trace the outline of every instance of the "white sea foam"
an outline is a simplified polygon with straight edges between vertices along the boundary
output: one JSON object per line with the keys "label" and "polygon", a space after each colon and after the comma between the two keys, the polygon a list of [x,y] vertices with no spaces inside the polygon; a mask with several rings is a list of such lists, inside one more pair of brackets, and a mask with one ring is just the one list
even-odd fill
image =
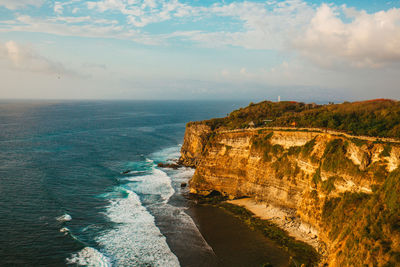
{"label": "white sea foam", "polygon": [[193,168],[183,167],[173,173],[172,177],[174,181],[182,182],[186,182],[193,176],[195,171]]}
{"label": "white sea foam", "polygon": [[72,219],[72,217],[68,214],[64,214],[60,216],[55,219],[60,222],[71,221]]}
{"label": "white sea foam", "polygon": [[80,251],[71,255],[71,257],[66,259],[68,265],[88,266],[89,267],[111,267],[111,263],[110,259],[105,256],[97,250],[91,247],[85,247]]}
{"label": "white sea foam", "polygon": [[164,161],[174,159],[178,159],[180,156],[180,146],[173,146],[175,147],[166,148],[156,152],[151,155],[151,158],[155,160],[156,161]]}
{"label": "white sea foam", "polygon": [[97,237],[96,240],[104,249],[107,254],[112,255],[117,266],[179,266],[179,262],[177,258],[171,251],[166,242],[166,239],[155,225],[154,218],[142,205],[138,197],[134,192],[127,190],[128,194],[128,198],[113,199],[107,210],[107,215],[111,221],[117,223],[114,228]]}
{"label": "white sea foam", "polygon": [[163,203],[167,203],[169,199],[175,192],[171,185],[171,180],[169,176],[165,172],[155,168],[153,168],[152,174],[141,176],[137,176],[128,178],[129,181],[140,182],[128,185],[137,193],[142,194],[157,195],[161,197]]}
{"label": "white sea foam", "polygon": [[[161,223],[160,227],[168,232],[168,237],[172,239],[172,242],[181,244],[177,246],[185,245],[190,246],[192,250],[196,251],[196,254],[204,258],[215,257],[214,251],[212,249],[201,234],[193,220],[185,211],[187,207],[177,207],[167,203],[157,203],[147,206],[147,208],[159,221],[167,223]],[[171,170],[168,174],[170,175],[169,179],[173,181],[179,191],[181,182],[187,182],[193,174],[194,170],[190,168],[181,168],[177,170]]]}
{"label": "white sea foam", "polygon": [[151,211],[164,221],[168,222],[167,230],[168,228],[169,237],[175,239],[179,242],[185,243],[193,249],[199,254],[211,256],[215,256],[213,249],[211,247],[203,237],[193,220],[189,215],[185,213],[185,208],[181,207],[177,207],[167,204],[163,204],[165,205],[153,206],[150,207]]}
{"label": "white sea foam", "polygon": [[[111,201],[105,213],[111,222],[115,223],[113,228],[103,232],[95,238],[104,253],[112,258],[111,263],[117,266],[179,266],[179,261],[168,245],[165,237],[155,223],[154,215],[161,221],[168,232],[173,240],[192,246],[202,255],[211,255],[213,252],[201,235],[192,219],[184,211],[184,207],[177,207],[167,204],[170,198],[175,193],[169,173],[174,181],[174,186],[180,187],[180,183],[188,180],[193,174],[193,170],[188,168],[165,172],[157,168],[154,162],[163,161],[179,157],[179,147],[172,147],[153,154],[143,162],[132,162],[133,170],[130,174],[135,175],[121,179],[125,181],[124,187],[115,187],[113,192],[101,195]],[[146,168],[146,174],[140,174],[141,168]]]}

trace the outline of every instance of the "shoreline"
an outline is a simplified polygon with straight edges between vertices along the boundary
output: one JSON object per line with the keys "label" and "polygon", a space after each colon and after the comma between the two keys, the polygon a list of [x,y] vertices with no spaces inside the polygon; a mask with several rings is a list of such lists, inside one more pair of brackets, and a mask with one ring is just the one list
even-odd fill
{"label": "shoreline", "polygon": [[[194,224],[196,231],[188,231],[179,226],[179,220],[175,221],[170,225],[171,220],[160,217],[156,217],[156,224],[160,229],[162,234],[165,235],[167,243],[171,250],[177,257],[181,266],[194,267],[211,267],[252,266],[256,267],[263,266],[286,267],[290,266],[291,256],[289,252],[273,240],[267,237],[260,231],[249,226],[242,220],[227,210],[220,207],[218,203],[221,203],[222,198],[218,195],[209,198],[191,194],[188,186],[181,187],[182,183],[188,183],[190,177],[186,176],[179,177],[176,166],[163,164],[157,168],[162,168],[171,178],[171,183],[175,191],[174,195],[169,199],[168,203],[173,206],[182,208],[182,212],[189,216]],[[197,230],[205,244],[198,241],[201,239],[194,235]]]}
{"label": "shoreline", "polygon": [[318,231],[308,224],[301,221],[296,215],[294,210],[287,209],[283,209],[272,205],[268,203],[257,202],[251,198],[241,198],[243,199],[228,200],[227,202],[231,204],[243,207],[253,213],[257,217],[263,220],[268,220],[274,223],[283,230],[287,231],[288,235],[298,240],[310,245],[319,252],[321,252],[323,246],[322,245],[318,238]]}
{"label": "shoreline", "polygon": [[[225,241],[225,250],[229,250],[235,240],[241,243],[254,244],[254,240],[248,238],[249,233],[258,235],[258,239],[263,240],[262,243],[271,245],[276,252],[271,254],[282,253],[286,254],[286,262],[275,263],[269,260],[264,263],[251,264],[244,262],[240,265],[228,265],[231,266],[261,266],[266,263],[275,266],[300,266],[303,264],[306,266],[317,266],[321,258],[321,254],[317,252],[316,248],[306,242],[294,237],[285,229],[276,223],[264,217],[260,219],[260,211],[265,207],[256,203],[250,199],[231,201],[219,194],[212,194],[205,196],[191,194],[189,198],[193,201],[194,205],[187,212],[195,222],[199,230],[205,239],[216,253],[219,257],[214,245],[221,246],[227,237],[228,242]],[[231,222],[235,221],[243,227],[248,234],[237,234],[237,231],[231,231],[229,235],[225,233],[221,238],[221,231],[224,232],[228,228],[227,221]],[[236,251],[230,251],[223,256],[231,257],[242,252]],[[218,213],[224,213],[226,218],[220,223],[221,219],[216,219]],[[198,214],[194,214],[192,210],[203,210],[207,210],[211,215],[205,212]],[[253,213],[250,209],[254,210],[257,213]],[[215,229],[206,230],[211,227]],[[266,251],[261,251],[257,253],[262,253]],[[246,244],[243,246],[246,250]],[[282,256],[277,259],[283,259]],[[227,265],[218,265],[221,266],[229,266]],[[243,204],[247,204],[246,208]]]}
{"label": "shoreline", "polygon": [[[254,199],[248,198],[229,200],[216,191],[204,196],[190,193],[189,187],[181,187],[177,183],[176,188],[180,187],[179,194],[188,201],[189,206],[184,212],[191,217],[203,238],[211,248],[216,256],[207,260],[207,266],[299,266],[303,264],[307,266],[316,266],[322,256],[316,251],[321,251],[317,236],[317,232],[309,226],[301,223],[296,217],[294,210],[286,210],[263,203],[256,202]],[[189,266],[203,266],[200,261],[193,262],[189,254],[181,254],[179,258]],[[174,169],[169,166],[164,169]]]}
{"label": "shoreline", "polygon": [[220,266],[266,266],[285,267],[290,266],[291,258],[290,254],[278,244],[272,240],[266,237],[259,231],[250,227],[238,217],[219,206],[207,204],[195,204],[185,211],[193,220],[204,238],[212,249],[215,254],[215,262],[207,267]]}

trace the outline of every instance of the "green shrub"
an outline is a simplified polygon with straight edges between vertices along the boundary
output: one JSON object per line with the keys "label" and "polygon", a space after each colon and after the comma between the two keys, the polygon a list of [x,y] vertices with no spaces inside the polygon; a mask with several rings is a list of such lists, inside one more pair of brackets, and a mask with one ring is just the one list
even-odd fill
{"label": "green shrub", "polygon": [[325,171],[329,171],[335,173],[339,172],[340,173],[344,172],[355,176],[363,174],[359,169],[357,165],[354,164],[351,160],[346,157],[347,148],[349,143],[343,141],[343,139],[334,139],[328,143],[325,149],[323,157],[322,168]]}
{"label": "green shrub", "polygon": [[287,154],[283,154],[282,156],[278,157],[276,161],[272,164],[273,169],[274,167],[276,177],[280,179],[284,178],[282,177],[292,178],[296,177],[301,171],[301,170],[296,163],[291,161],[288,156]]}
{"label": "green shrub", "polygon": [[[333,241],[336,239],[342,240],[346,239],[346,245],[342,250],[343,257],[340,265],[361,266],[364,264],[373,265],[377,265],[378,259],[382,262],[381,266],[397,266],[400,262],[400,252],[395,244],[399,243],[400,227],[400,170],[397,169],[388,175],[381,186],[376,186],[372,194],[358,193],[352,193],[348,192],[343,194],[338,197],[329,199],[324,203],[322,217],[323,226],[328,232],[329,236]],[[367,261],[366,253],[371,253],[371,261]]]}
{"label": "green shrub", "polygon": [[[391,100],[384,100],[380,99],[378,100],[330,105],[315,105],[288,101],[276,102],[264,101],[256,104],[252,104],[245,108],[241,108],[232,112],[227,117],[209,120],[204,122],[213,130],[221,127],[225,127],[229,129],[246,128],[249,122],[253,121],[256,126],[264,126],[264,120],[273,120],[268,122],[268,126],[279,126],[290,127],[294,121],[297,127],[312,128],[327,128],[345,132],[356,135],[361,135],[400,138],[400,102]],[[364,141],[358,140],[352,140],[352,142],[359,146],[363,145]]]}
{"label": "green shrub", "polygon": [[315,146],[316,142],[315,138],[314,138],[308,142],[302,147],[301,151],[303,156],[307,156],[310,155],[313,150],[314,146]]}
{"label": "green shrub", "polygon": [[226,145],[225,146],[226,152],[227,152],[232,149],[232,146]]}
{"label": "green shrub", "polygon": [[388,174],[388,172],[386,168],[386,165],[382,164],[380,164],[377,162],[374,163],[367,169],[373,171],[373,176],[375,181],[380,182],[378,183],[384,182]]}
{"label": "green shrub", "polygon": [[317,190],[312,190],[310,194],[311,197],[316,201],[320,200],[319,199]]}
{"label": "green shrub", "polygon": [[384,150],[380,153],[380,157],[389,157],[391,153],[392,147],[390,144],[386,144],[384,147]]}
{"label": "green shrub", "polygon": [[295,147],[290,147],[288,150],[288,155],[298,155],[301,151],[301,147],[299,146],[293,146]]}
{"label": "green shrub", "polygon": [[352,143],[353,143],[357,146],[360,147],[366,144],[368,144],[368,141],[356,138],[352,138],[350,139]]}
{"label": "green shrub", "polygon": [[317,187],[320,182],[322,182],[321,176],[320,171],[321,173],[321,169],[319,167],[314,174],[312,178],[312,181],[314,185],[314,187]]}
{"label": "green shrub", "polygon": [[327,180],[322,182],[322,187],[321,185],[322,190],[328,194],[334,190],[335,190],[335,182],[340,180],[344,180],[340,177],[336,176],[332,176],[327,179]]}
{"label": "green shrub", "polygon": [[274,132],[270,132],[264,136],[254,136],[252,142],[252,147],[262,152],[264,162],[265,161],[271,161],[272,157],[271,157],[270,153],[277,153],[283,151],[283,147],[279,145],[272,145],[269,140],[272,136]]}

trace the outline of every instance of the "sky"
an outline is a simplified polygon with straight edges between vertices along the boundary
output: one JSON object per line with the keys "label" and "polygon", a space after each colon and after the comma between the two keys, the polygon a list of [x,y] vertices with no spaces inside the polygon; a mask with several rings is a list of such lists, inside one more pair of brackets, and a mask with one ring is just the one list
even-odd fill
{"label": "sky", "polygon": [[279,95],[282,100],[315,101],[351,101],[378,98],[400,99],[400,0],[342,0],[322,1],[318,0],[222,1],[198,0],[68,0],[64,1],[44,0],[0,0],[0,99],[144,99],[211,100],[236,99],[256,101],[265,99],[276,100]]}

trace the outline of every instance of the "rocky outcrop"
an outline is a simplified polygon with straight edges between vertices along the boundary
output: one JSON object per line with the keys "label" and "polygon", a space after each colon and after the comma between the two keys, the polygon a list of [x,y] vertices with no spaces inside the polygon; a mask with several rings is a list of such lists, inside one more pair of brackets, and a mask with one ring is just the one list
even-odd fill
{"label": "rocky outcrop", "polygon": [[[189,184],[192,192],[204,195],[216,190],[231,198],[250,197],[261,203],[287,211],[291,210],[301,222],[299,225],[309,225],[313,236],[317,235],[319,249],[326,255],[324,262],[332,266],[337,266],[365,264],[378,266],[395,262],[400,252],[399,244],[400,239],[394,238],[387,233],[382,233],[374,253],[368,250],[369,236],[351,234],[347,229],[357,223],[352,220],[346,221],[346,216],[355,217],[368,212],[361,207],[376,200],[376,205],[380,205],[382,191],[387,179],[400,165],[400,144],[380,142],[371,139],[365,140],[319,131],[310,131],[254,129],[227,131],[228,130],[212,131],[206,124],[192,123],[187,126],[182,152],[181,162],[189,166],[196,167],[195,173]],[[355,259],[349,259],[348,255],[355,249],[364,256],[354,254]],[[364,215],[361,220],[365,219],[367,228],[374,223],[367,222]],[[350,246],[347,242],[358,239]],[[383,203],[381,209],[384,210],[388,207]],[[394,196],[398,202],[400,196]],[[359,205],[353,207],[353,202]]]}
{"label": "rocky outcrop", "polygon": [[210,135],[212,131],[210,127],[204,124],[191,122],[187,124],[187,125],[184,137],[184,142],[181,149],[181,157],[179,161],[182,164],[189,167],[194,167],[198,165],[198,162],[201,158],[204,149],[208,141]]}

